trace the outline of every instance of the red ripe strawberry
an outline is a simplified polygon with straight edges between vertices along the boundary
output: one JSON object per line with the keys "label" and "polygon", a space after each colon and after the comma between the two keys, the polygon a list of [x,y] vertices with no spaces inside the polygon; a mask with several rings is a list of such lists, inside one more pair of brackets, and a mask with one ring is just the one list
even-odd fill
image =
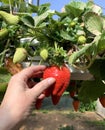
{"label": "red ripe strawberry", "polygon": [[40,109],[41,108],[43,99],[37,99],[36,104],[35,102],[35,107],[36,109]]}
{"label": "red ripe strawberry", "polygon": [[65,91],[69,84],[70,80],[70,74],[71,76],[70,71],[66,66],[59,67],[57,66],[51,66],[47,68],[46,68],[45,72],[44,70],[43,79],[49,78],[47,77],[52,77],[56,79],[56,83],[54,84],[49,88],[45,91],[45,95],[48,96],[50,96],[51,94],[53,103],[55,105],[59,102],[60,98],[62,95],[64,91]]}
{"label": "red ripe strawberry", "polygon": [[60,98],[60,96],[55,95],[51,95],[52,99],[52,103],[55,105],[59,102]]}
{"label": "red ripe strawberry", "polygon": [[102,106],[105,107],[105,96],[103,96],[99,98],[99,100]]}
{"label": "red ripe strawberry", "polygon": [[73,98],[75,96],[76,92],[74,91],[70,91],[69,93],[71,98]]}
{"label": "red ripe strawberry", "polygon": [[74,99],[72,103],[73,107],[75,111],[78,111],[80,103],[80,102],[81,101],[77,100]]}

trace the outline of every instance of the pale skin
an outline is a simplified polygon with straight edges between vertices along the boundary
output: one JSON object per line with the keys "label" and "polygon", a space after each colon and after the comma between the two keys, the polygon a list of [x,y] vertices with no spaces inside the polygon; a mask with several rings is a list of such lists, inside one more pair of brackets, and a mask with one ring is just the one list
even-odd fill
{"label": "pale skin", "polygon": [[29,113],[33,105],[38,98],[42,98],[46,96],[45,95],[41,93],[49,87],[54,83],[55,83],[55,79],[53,78],[48,78],[43,80],[38,83],[33,82],[31,81],[30,83],[30,79],[31,79],[37,75],[39,75],[43,72],[46,67],[42,65],[38,66],[32,66],[27,68],[16,74],[11,78],[9,83],[4,97],[0,107],[0,130],[10,130],[20,121],[26,117]]}

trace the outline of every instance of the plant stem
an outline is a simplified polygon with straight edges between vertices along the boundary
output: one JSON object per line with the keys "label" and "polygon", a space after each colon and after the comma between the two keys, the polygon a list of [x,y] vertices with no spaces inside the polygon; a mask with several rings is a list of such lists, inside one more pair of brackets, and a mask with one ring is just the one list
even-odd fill
{"label": "plant stem", "polygon": [[8,39],[5,47],[4,50],[0,55],[2,55],[1,58],[0,63],[1,65],[0,66],[4,64],[3,63],[5,56],[6,52],[10,49],[8,49],[9,43],[9,39]]}
{"label": "plant stem", "polygon": [[11,0],[9,0],[9,4],[10,10],[10,14],[12,14],[12,9]]}
{"label": "plant stem", "polygon": [[93,58],[88,65],[84,67],[85,66],[81,66],[81,67],[76,65],[72,65],[79,70],[83,70],[84,71],[88,69],[93,63],[95,59],[96,58]]}
{"label": "plant stem", "polygon": [[31,59],[29,66],[31,66],[34,59],[34,57],[36,54],[36,52],[34,52],[33,57]]}

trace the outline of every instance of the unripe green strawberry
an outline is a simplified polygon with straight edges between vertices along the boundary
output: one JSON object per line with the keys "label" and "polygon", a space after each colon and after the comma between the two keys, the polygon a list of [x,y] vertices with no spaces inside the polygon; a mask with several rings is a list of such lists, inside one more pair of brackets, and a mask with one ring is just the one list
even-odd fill
{"label": "unripe green strawberry", "polygon": [[82,35],[78,37],[78,42],[79,44],[83,44],[86,43],[86,37]]}
{"label": "unripe green strawberry", "polygon": [[73,21],[71,22],[70,23],[70,27],[73,27],[77,24],[75,23],[77,22]]}
{"label": "unripe green strawberry", "polygon": [[15,15],[13,15],[4,11],[0,11],[0,15],[6,23],[11,25],[18,24],[19,20],[19,16]]}
{"label": "unripe green strawberry", "polygon": [[13,63],[19,63],[26,59],[27,55],[27,53],[26,49],[22,48],[17,48],[14,55],[13,59]]}
{"label": "unripe green strawberry", "polygon": [[8,35],[8,29],[4,28],[0,30],[0,40],[4,38]]}
{"label": "unripe green strawberry", "polygon": [[43,49],[40,51],[40,55],[44,61],[45,60],[48,58],[48,53],[47,49]]}

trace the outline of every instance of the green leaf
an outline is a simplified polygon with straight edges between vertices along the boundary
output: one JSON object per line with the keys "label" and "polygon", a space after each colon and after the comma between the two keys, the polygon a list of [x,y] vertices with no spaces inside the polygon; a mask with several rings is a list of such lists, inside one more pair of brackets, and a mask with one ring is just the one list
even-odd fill
{"label": "green leaf", "polygon": [[5,92],[0,92],[0,101],[1,103],[5,94]]}
{"label": "green leaf", "polygon": [[105,31],[103,31],[101,35],[97,45],[97,49],[99,53],[103,52],[105,49]]}
{"label": "green leaf", "polygon": [[[0,55],[1,57],[1,54],[5,47],[5,38],[4,40],[0,40]],[[0,58],[0,59],[1,59],[2,58]]]}
{"label": "green leaf", "polygon": [[[15,2],[22,3],[25,1],[23,0],[14,1],[16,0],[10,0],[11,4],[13,5]],[[0,2],[4,3],[5,4],[9,4],[9,0],[0,0]]]}
{"label": "green leaf", "polygon": [[11,76],[9,72],[3,67],[1,67],[0,70],[0,83],[8,83],[9,79],[10,81]]}
{"label": "green leaf", "polygon": [[5,92],[9,81],[11,77],[10,73],[3,67],[1,67],[0,70],[0,92],[4,92],[3,93]]}
{"label": "green leaf", "polygon": [[38,12],[38,6],[32,4],[28,4],[28,10],[31,10],[29,11],[35,13]]}
{"label": "green leaf", "polygon": [[35,23],[35,27],[39,24],[43,22],[44,22],[44,21],[49,15],[54,14],[54,11],[49,10],[47,11],[42,14],[38,16],[36,16],[34,17]]}
{"label": "green leaf", "polygon": [[[19,5],[17,7],[19,12],[28,12],[29,14],[28,10],[29,12],[28,7],[26,2],[21,2],[17,1],[16,5]],[[14,4],[13,6],[15,6]]]}
{"label": "green leaf", "polygon": [[88,10],[90,12],[94,12],[98,14],[99,15],[103,14],[102,13],[102,8],[94,3],[93,1],[88,1],[87,3],[86,10]]}
{"label": "green leaf", "polygon": [[[1,0],[0,2],[2,2],[6,4],[9,4],[9,0]],[[11,0],[11,2],[12,4],[14,0]]]}
{"label": "green leaf", "polygon": [[100,76],[102,80],[105,80],[105,59],[103,59],[101,64],[100,65]]}
{"label": "green leaf", "polygon": [[76,40],[72,37],[66,32],[62,30],[61,29],[60,35],[63,39],[71,41],[72,41]]}
{"label": "green leaf", "polygon": [[100,78],[100,65],[102,62],[102,60],[100,59],[96,59],[89,69],[88,69],[91,74],[95,76],[94,77],[101,79]]}
{"label": "green leaf", "polygon": [[96,59],[89,69],[90,73],[93,75],[95,76],[93,77],[100,79],[101,80],[105,80],[105,59]]}
{"label": "green leaf", "polygon": [[105,29],[105,17],[102,17],[103,29],[104,31]]}
{"label": "green leaf", "polygon": [[38,6],[38,13],[37,11],[38,15],[44,14],[43,13],[50,9],[50,3],[44,3],[46,4],[42,4]]}
{"label": "green leaf", "polygon": [[72,1],[70,4],[66,5],[65,6],[66,13],[67,12],[71,14],[75,17],[79,17],[82,13],[84,10],[86,6],[86,3],[82,2]]}
{"label": "green leaf", "polygon": [[38,26],[38,28],[42,28],[46,27],[46,23],[44,22]]}
{"label": "green leaf", "polygon": [[79,96],[78,94],[79,99],[83,102],[88,102],[97,100],[97,98],[104,94],[105,90],[105,85],[102,81],[97,79],[98,80],[89,81],[85,81],[83,82],[81,87],[79,91]]}
{"label": "green leaf", "polygon": [[32,27],[30,28],[34,27],[34,23],[35,25],[34,20],[32,17],[33,16],[26,15],[22,17],[21,16],[21,21],[26,25],[29,27]]}
{"label": "green leaf", "polygon": [[87,29],[89,31],[95,35],[100,35],[101,34],[103,29],[103,25],[101,16],[98,15],[92,12],[89,12],[84,15],[84,20],[85,26]]}
{"label": "green leaf", "polygon": [[4,92],[3,93],[6,91],[8,83],[0,83],[0,92]]}

